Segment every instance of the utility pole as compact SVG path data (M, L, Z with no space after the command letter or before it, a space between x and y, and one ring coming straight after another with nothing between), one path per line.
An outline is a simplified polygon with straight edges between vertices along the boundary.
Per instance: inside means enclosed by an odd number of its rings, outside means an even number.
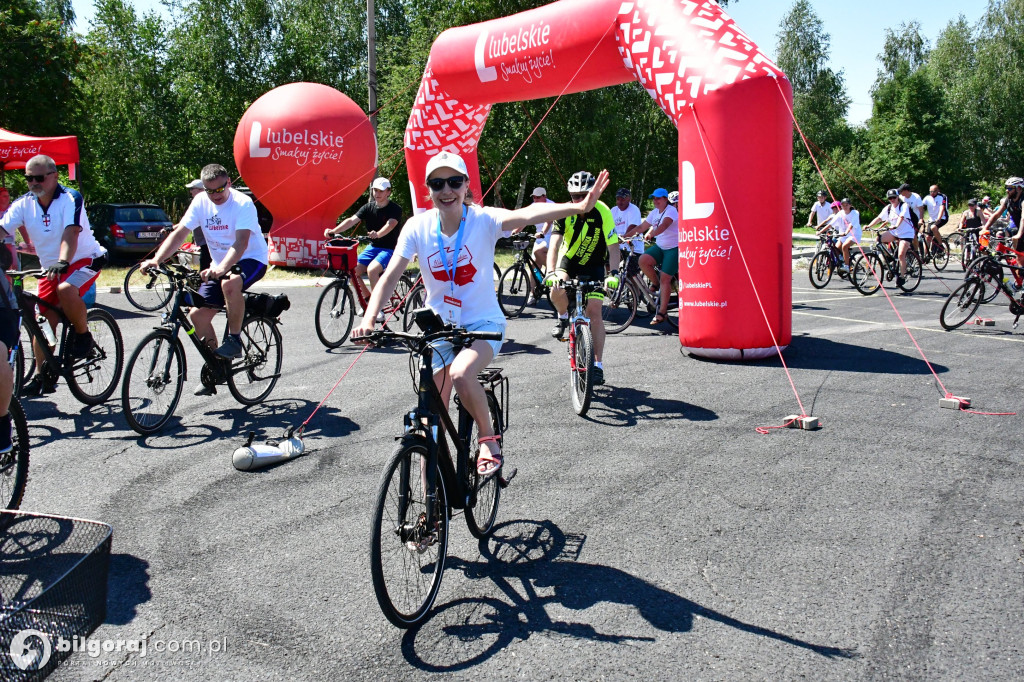
M377 119L376 115L377 103L377 86L375 32L375 11L374 0L367 0L367 25L368 47L368 85L369 93L368 102L370 113L370 119L375 134L377 127Z

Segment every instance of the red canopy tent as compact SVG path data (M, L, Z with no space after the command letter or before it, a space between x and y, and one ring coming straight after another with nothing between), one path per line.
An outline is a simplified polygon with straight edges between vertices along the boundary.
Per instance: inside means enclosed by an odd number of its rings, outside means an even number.
M77 136L41 137L33 137L16 133L0 128L0 173L10 169L24 168L27 161L37 154L44 154L51 157L57 165L68 165L70 178L76 180L76 165L79 160Z

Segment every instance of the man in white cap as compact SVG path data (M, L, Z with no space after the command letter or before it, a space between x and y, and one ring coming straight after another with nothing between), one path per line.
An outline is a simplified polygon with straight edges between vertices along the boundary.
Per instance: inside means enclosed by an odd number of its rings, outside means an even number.
M193 243L200 247L200 270L206 270L212 265L212 259L207 242L201 227L197 227L193 232ZM196 179L186 185L192 199L196 198L196 195L204 191L203 181L200 179Z
M533 249L533 259L542 270L546 264L551 231L554 222L543 222L535 225L537 237ZM546 197L546 189L542 187L536 187L532 193L532 197L533 203L555 203ZM531 305L536 303L536 297L532 289L526 304Z
M324 237L328 239L356 227L365 220L367 224L367 236L371 238L371 244L359 255L355 272L357 284L367 299L393 256L401 230L402 208L390 200L392 186L387 178L379 177L374 180L371 186L372 200L359 209L355 215L342 221L335 227L324 230ZM369 292L362 281L363 274L368 276L370 283ZM378 321L383 321L383 313Z

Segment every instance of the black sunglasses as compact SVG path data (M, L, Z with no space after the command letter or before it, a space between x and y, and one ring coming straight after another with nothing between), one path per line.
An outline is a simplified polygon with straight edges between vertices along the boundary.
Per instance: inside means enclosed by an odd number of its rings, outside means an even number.
M56 173L56 171L52 171L44 174L40 175L27 174L24 176L27 182L42 183L48 175Z
M442 191L446 183L451 189L456 190L460 188L466 179L463 175L458 175L445 178L435 178L427 180L428 187L433 191L437 192Z

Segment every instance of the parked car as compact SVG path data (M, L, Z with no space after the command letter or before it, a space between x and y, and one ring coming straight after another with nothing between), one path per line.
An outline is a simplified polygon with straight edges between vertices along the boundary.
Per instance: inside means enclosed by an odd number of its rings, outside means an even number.
M270 230L273 223L273 217L269 210L265 207L249 188L245 186L234 186L234 189L246 195L253 200L257 211L258 221L262 231L266 235Z
M162 239L161 230L173 227L172 223L163 209L156 205L137 203L129 204L101 204L87 205L87 211L94 234L99 242L107 249L111 257L144 256L150 253Z

